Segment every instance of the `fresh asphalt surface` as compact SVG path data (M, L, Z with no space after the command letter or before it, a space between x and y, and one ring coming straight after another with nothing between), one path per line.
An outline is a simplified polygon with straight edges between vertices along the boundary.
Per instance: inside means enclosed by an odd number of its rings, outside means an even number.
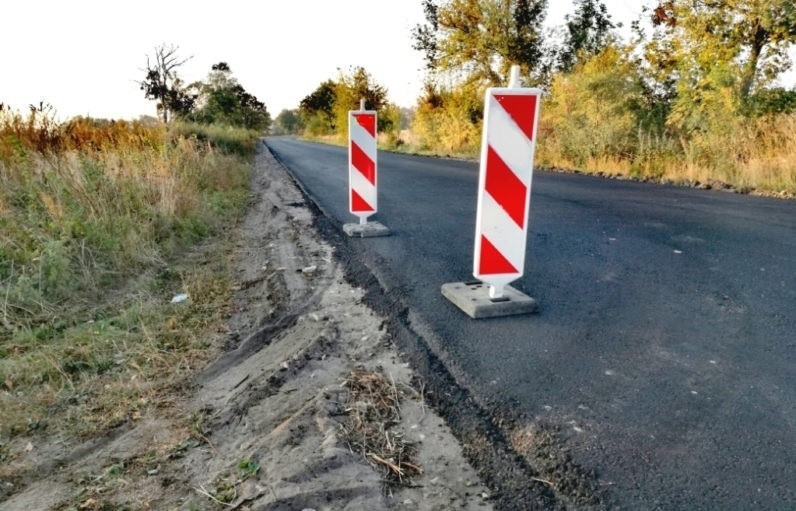
M405 292L412 316L443 343L463 385L496 410L510 409L558 427L576 463L595 470L609 507L627 509L796 509L796 201L539 171L534 172L525 274L511 285L540 301L539 314L473 321L440 294L442 283L471 280L478 168L475 162L401 155L381 151L379 155L379 212L373 217L393 231L390 237L350 240L365 245L382 285ZM265 143L324 210L340 224L358 222L347 210L347 149L272 136Z

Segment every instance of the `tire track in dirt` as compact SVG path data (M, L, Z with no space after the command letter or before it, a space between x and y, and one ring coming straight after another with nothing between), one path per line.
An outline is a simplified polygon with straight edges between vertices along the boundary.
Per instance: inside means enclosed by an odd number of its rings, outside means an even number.
M595 474L575 464L560 439L554 425L537 423L533 418L519 416L506 411L498 411L489 403L479 402L466 390L471 383L461 380L462 372L456 370L456 361L447 356L444 345L407 306L401 289L387 286L370 267L380 265L358 244L348 243L340 228L302 186L300 182L294 180L314 214L314 225L326 241L335 247L334 257L342 267L349 282L366 291L364 299L368 306L387 319L387 328L392 340L415 371L415 386L424 388L425 398L451 427L468 460L477 470L482 480L492 491L492 503L496 509L605 509Z
M184 401L124 426L106 437L63 452L64 446L52 446L60 461L31 468L38 478L0 504L2 511L81 509L360 509L492 509L491 496L467 461L450 429L423 400L422 392L400 392L400 423L388 426L417 450L414 461L424 472L400 485L387 484L382 466L350 450L341 436L342 418L347 414L349 393L341 383L356 368L383 374L400 389L408 389L419 379L393 346L387 318L365 304L365 291L348 283L335 248L319 236L303 195L264 146L257 155L252 183L252 199L247 216L238 229L238 281L228 335L219 341L225 351L183 387Z

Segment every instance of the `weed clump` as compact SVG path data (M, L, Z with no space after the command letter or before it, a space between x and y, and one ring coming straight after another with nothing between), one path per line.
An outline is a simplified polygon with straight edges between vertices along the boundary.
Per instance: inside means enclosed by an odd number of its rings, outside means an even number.
M348 391L344 421L340 424L342 435L351 451L359 454L370 464L382 472L385 481L390 484L411 484L411 477L422 474L422 469L413 461L416 451L414 445L406 441L401 433L391 428L400 422L400 390L382 374L361 368L357 368L349 373L342 384Z

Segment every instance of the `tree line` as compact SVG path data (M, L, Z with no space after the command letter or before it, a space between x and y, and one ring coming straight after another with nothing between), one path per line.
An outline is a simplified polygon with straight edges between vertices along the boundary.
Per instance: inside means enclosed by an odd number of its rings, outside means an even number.
M165 124L176 118L186 121L204 124L220 124L264 132L268 130L272 121L266 105L245 89L232 74L230 67L225 61L213 65L205 80L184 85L176 70L190 59L178 56L178 46L162 44L156 47L153 57L147 57L146 76L139 86L147 99L156 101L158 116Z
M411 30L408 43L425 58L425 85L408 120L387 98L384 90L361 67L321 84L303 99L297 109L280 113L275 122L277 130L312 135L336 133L344 137L344 111L358 107L358 97L367 97L369 108L376 108L387 119L388 139L398 145L409 142L416 150L438 153L472 155L478 152L483 114L483 94L486 87L507 85L511 65L520 65L523 84L544 89L537 160L546 165L688 181L717 181L746 187L796 190L796 163L790 150L796 143L796 90L777 86L777 78L792 67L787 53L796 41L796 5L790 0L649 0L624 36L601 0L573 0L573 11L565 17L564 24L552 32L544 26L548 5L546 0L421 0L426 19ZM409 131L398 132L408 123Z
M158 101L159 114L165 122L174 117L201 122L220 122L286 133L346 138L348 112L365 100L366 108L379 110L380 143L387 148L407 147L422 152L474 156L479 149L483 116L483 94L486 87L507 85L511 66L520 65L523 84L544 89L537 161L542 165L654 178L773 190L796 190L796 91L777 85L777 78L792 67L788 52L796 41L796 5L790 0L648 0L623 37L602 0L572 0L573 9L555 31L545 27L548 0L420 0L426 17L407 34L407 43L424 57L424 88L409 112L390 102L386 88L360 66L317 84L294 109L281 111L273 123L264 105L237 83L226 63L214 65L206 81L185 86L173 71L182 63L173 47L160 47L141 87L148 98Z

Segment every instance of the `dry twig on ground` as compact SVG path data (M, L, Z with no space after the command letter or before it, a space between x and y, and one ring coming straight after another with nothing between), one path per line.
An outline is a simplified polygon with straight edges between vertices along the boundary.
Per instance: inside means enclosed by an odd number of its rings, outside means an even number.
M392 484L410 484L411 477L422 473L422 469L412 461L416 451L414 445L404 440L403 435L391 428L400 422L400 411L399 400L402 393L395 383L381 374L362 368L358 368L348 374L342 385L348 389L345 420L341 424L343 436L352 452L356 452L372 465L384 471L385 480Z

